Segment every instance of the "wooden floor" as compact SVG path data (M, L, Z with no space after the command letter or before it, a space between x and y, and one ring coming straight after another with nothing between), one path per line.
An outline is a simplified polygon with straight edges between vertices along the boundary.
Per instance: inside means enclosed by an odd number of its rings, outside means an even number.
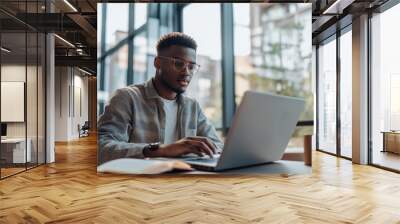
M3 168L5 167L1 168L1 176L2 178L18 173L26 170L26 168L25 167L21 168L17 167L19 168Z
M350 161L336 158L319 152L313 153L313 175L224 176L128 176L96 173L96 140L91 136L80 141L56 145L56 164L42 166L0 181L0 223L178 223L374 223L400 223L400 175L368 166L352 165Z
M17 166L19 167L5 167L7 168L2 167L1 170L1 178L4 178L24 171L28 169L32 169L38 166L37 164L30 164L28 163L26 168L24 164L20 165Z

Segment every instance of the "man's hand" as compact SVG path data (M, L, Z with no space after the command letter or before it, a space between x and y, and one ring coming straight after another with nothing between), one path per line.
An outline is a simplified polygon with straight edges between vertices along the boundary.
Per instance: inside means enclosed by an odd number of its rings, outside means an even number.
M166 145L161 145L159 149L155 151L151 152L144 152L145 156L150 157L179 157L186 154L193 153L199 156L203 156L203 154L210 155L211 159L216 152L216 148L212 142L208 138L204 137L187 137L174 143Z

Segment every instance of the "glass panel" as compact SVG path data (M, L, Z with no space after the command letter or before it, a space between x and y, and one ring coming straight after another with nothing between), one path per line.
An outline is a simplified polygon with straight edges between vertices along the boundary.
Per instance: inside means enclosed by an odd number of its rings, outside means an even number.
M147 45L146 32L142 32L141 34L137 36L133 39L134 47L133 65L134 79L134 83L143 83L148 80L148 77L146 77L147 55Z
M128 33L129 12L128 14L129 4L127 3L107 3L107 10L106 33L106 50L109 49L126 37L127 37Z
M300 120L313 120L313 101L311 67L312 52L311 39L311 4L280 4L262 3L256 4L238 3L233 5L234 11L234 37L235 67L235 89L236 103L238 106L246 90L253 90L276 93L282 95L301 97L306 100L306 110L301 116ZM289 142L289 147L303 147L303 134L312 134L312 127L305 128L297 128L294 134L294 138Z
M106 68L105 66L106 73L105 80L106 78L105 84L106 82L107 96L106 100L116 89L121 88L126 86L127 69L128 57L128 46L127 44L123 46L116 52L109 57L109 63L106 63Z
M136 29L140 27L144 24L146 23L147 17L147 8L148 4L146 3L134 3L135 5L134 9L135 7L134 20L135 20L134 27Z
M400 46L398 41L400 37L400 33L392 27L397 27L397 24L400 19L400 5L396 5L390 9L380 14L375 15L372 19L372 53L372 78L371 82L372 94L371 106L372 110L371 114L372 126L371 124L372 142L372 163L398 170L400 170L400 106L399 102L400 88L400 64L398 61L398 55L400 51Z
M39 95L39 73L42 72L41 66L42 58L40 54L44 54L43 50L44 35L39 34L36 30L27 30L27 67L26 94L27 134L27 150L28 154L27 167L30 168L38 165L40 159L43 163L43 159L39 155L39 139L38 134L39 130L39 97L45 97ZM34 1L32 2L27 2L27 13L43 13L45 10L45 1ZM41 155L43 155L43 149L41 149ZM45 119L40 119L43 123ZM38 18L35 15L33 19ZM44 147L44 143L40 145Z
M111 67L110 58L112 58L108 56L101 62L104 63L104 80L101 80L101 78L98 79L98 83L97 88L98 88L97 97L98 106L97 110L98 114L97 113L98 118L104 111L104 108L106 103L109 98L108 86L109 86L108 80L110 79L110 65ZM103 82L104 84L104 90L100 90L100 82ZM98 67L102 66L101 65L100 63Z
M46 82L45 75L45 70L44 72L46 55L45 48L45 35L39 32L38 49L38 75L37 79L38 85L38 106L37 104L38 110L38 139L37 146L38 152L37 161L39 165L45 163L45 121L45 80Z
M1 50L1 108L1 118L2 126L1 155L2 177L6 176L25 170L25 166L26 158L30 159L31 152L26 153L26 134L25 111L26 68L26 35L23 31L19 33L1 33L1 48L7 50Z
M319 126L318 134L319 140L318 138L319 149L336 154L336 40L333 40L328 43L324 45L321 45L318 49L318 67L319 83L318 90L319 88L318 97L318 110L319 118L318 122Z
M7 23L2 24L1 37L1 93L2 135L1 146L0 167L6 167L1 169L1 178L35 166L39 163L44 163L45 159L45 102L45 80L43 75L45 62L45 36L15 20L9 18ZM45 13L45 0L40 1L14 1L2 2L1 5L7 7L15 13ZM7 17L6 15L0 15L3 19ZM34 20L37 16L32 15Z
M159 22L157 19L153 18L148 18L147 25L146 33L147 49L147 69L146 74L148 78L155 76L156 70L154 66L154 60L157 53L156 50L156 46L158 41L160 37L160 29ZM149 7L151 6L150 4Z
M352 156L352 34L351 30L340 37L340 70L340 104L341 138L340 137L341 145L340 149L341 151L341 155L351 158Z
M194 38L198 45L197 54L197 63L201 65L200 69L192 78L191 84L187 91L188 95L198 100L205 114L210 120L216 128L222 127L222 86L221 63L221 33L220 10L220 4L191 4L184 8L183 13L183 32ZM206 12L207 16L204 16ZM209 24L206 26L203 24Z
M37 160L38 156L37 151L37 135L38 119L37 121L38 109L37 104L38 90L37 86L38 82L38 66L37 68L38 60L38 36L36 32L27 32L27 52L28 52L26 89L27 93L26 95L27 127L27 141L28 157L27 164L28 168L32 167L37 165Z

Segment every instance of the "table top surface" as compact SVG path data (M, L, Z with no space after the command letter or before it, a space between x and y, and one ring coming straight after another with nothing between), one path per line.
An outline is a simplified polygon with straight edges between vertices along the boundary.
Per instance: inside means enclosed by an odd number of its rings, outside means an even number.
M381 133L385 133L384 134L386 133L393 134L400 134L400 131L381 131Z
M2 143L17 143L24 142L25 140L25 138L8 138L8 137L4 139L2 137L1 142ZM27 142L28 141L31 139L27 138Z

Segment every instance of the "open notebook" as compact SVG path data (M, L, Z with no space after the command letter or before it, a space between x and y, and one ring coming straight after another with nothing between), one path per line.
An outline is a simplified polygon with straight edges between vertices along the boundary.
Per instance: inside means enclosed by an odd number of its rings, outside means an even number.
M118 159L106 162L97 167L97 172L108 173L131 174L158 174L168 172L174 170L189 170L187 171L193 170L190 165L181 161L167 161L155 160L141 159L125 158L121 158L123 159Z

